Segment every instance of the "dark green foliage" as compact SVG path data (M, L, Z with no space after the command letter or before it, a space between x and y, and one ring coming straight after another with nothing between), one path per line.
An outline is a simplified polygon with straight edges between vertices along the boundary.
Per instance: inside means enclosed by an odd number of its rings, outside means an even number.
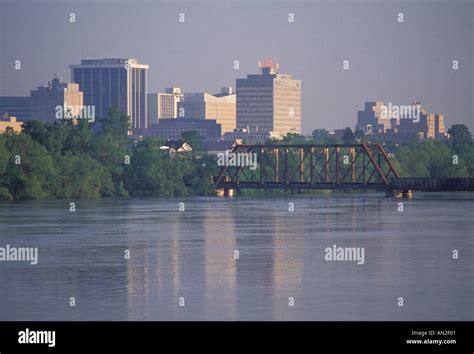
M6 147L9 152L9 158L4 172L1 177L2 183L1 187L7 190L10 195L16 199L41 199L54 197L52 192L55 188L58 174L54 164L53 159L44 146L33 140L29 135L23 134L12 134L6 136Z
M188 195L193 193L184 183L184 175L190 173L191 165L189 161L184 159L179 156L171 156L169 152L165 150L160 150L160 145L158 139L147 139L137 144L133 149L132 154L131 164L127 166L124 181L125 187L132 196L142 197L143 196L157 196L168 197Z
M315 129L312 133L311 135L315 142L315 143L319 144L323 144L326 143L329 137L329 132L325 129Z
M347 127L346 127L343 134L342 139L344 143L345 144L349 145L350 144L355 144L356 142L356 137L351 128Z
M182 137L193 149L192 153L179 153L161 149L159 139L149 137L135 143L128 134L129 124L128 116L113 108L107 117L99 120L101 128L95 132L87 121L83 120L75 124L70 120L64 122L46 123L31 121L26 123L22 133L16 134L11 129L0 136L0 200L26 199L119 197L167 197L197 195L214 195L214 187L210 182L211 177L219 174L216 157L204 151L201 137L195 131L184 133ZM392 161L402 176L437 177L474 177L474 146L471 135L465 126L454 125L449 131L452 139L446 142L429 140L401 146L391 145L389 150L394 154ZM310 138L297 134L288 134L282 139L269 139L266 144L312 144L357 143L367 138L359 130L354 134L348 127L342 139L338 139L323 129L314 131ZM270 196L285 195L285 191L241 191L244 196ZM289 156L289 167L295 170L298 156ZM259 175L259 168L247 173Z
M471 144L472 142L472 136L468 129L465 125L461 124L455 124L448 130L448 134L452 137L452 145L454 146L466 144Z
M204 150L203 144L203 140L201 136L197 131L193 130L194 131L187 131L182 133L181 136L181 140L185 142L190 145L194 152L200 152Z
M184 155L171 153L160 149L160 140L153 138L147 138L135 144L128 135L129 123L128 117L116 109L111 109L108 116L100 120L100 130L95 134L89 122L82 120L75 124L71 121L48 123L33 121L27 122L19 135L9 131L0 136L0 199L94 198L101 197L152 196L168 197L188 195L206 195L214 193L213 186L209 184L210 176L217 174L217 165L214 157L205 153ZM192 146L202 150L202 139L192 132L183 136Z
M402 176L430 177L434 178L453 177L474 177L472 166L473 155L474 151L471 146L466 146L465 151L458 153L449 147L445 142L435 141L426 141L400 147L396 153L396 158L398 162L398 169ZM457 164L453 163L455 154L458 158ZM468 167L471 171L469 173Z

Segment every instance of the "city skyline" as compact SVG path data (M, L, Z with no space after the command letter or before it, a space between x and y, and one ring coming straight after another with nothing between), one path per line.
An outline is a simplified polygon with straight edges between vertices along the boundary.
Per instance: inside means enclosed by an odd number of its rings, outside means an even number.
M30 107L30 116L19 121L33 120L54 121L63 117L63 113L58 113L58 107L67 112L69 116L87 119L91 122L95 122L95 106L99 111L98 118L105 117L114 106L129 116L131 125L130 134L168 135L169 127L151 127L159 122L181 126L172 135L179 130L187 131L193 127L184 121L188 120L212 120L220 126L224 140L243 132L281 138L288 133L304 134L301 130L301 81L279 72L279 64L267 57L257 63L261 70L261 74L248 74L246 78L236 78L235 93L232 87L222 87L219 94L181 92L179 87L166 88L164 93L147 93L147 71L150 66L132 58L120 58L82 59L80 64L70 65L72 81L63 83L63 78L55 74L53 80L31 91L30 97L12 96L0 96L0 110L15 118L10 121L16 124L16 112L21 113L21 106L15 106L15 100L27 99ZM359 130L366 134L382 134L394 138L400 142L426 138L439 139L445 137L446 132L443 114L428 114L421 101L415 101L411 104L396 105L389 101L387 105L382 101L365 101L365 111L358 111L356 124L348 127L354 132ZM343 134L344 129L334 129L331 133L339 136ZM202 133L208 130L204 126L197 129ZM204 133L203 138L210 138Z
M3 35L0 40L3 54L0 64L0 96L22 96L57 72L68 79L68 65L87 57L132 57L150 65L148 76L148 92L164 92L166 87L177 86L188 92L214 92L221 86L234 86L235 80L249 73L255 73L256 60L270 55L281 65L280 71L302 80L302 133L308 135L315 128L334 129L353 125L361 103L369 101L404 103L419 100L434 113L444 114L448 126L459 123L473 129L472 78L472 31L467 31L472 25L473 3L463 0L451 2L432 2L427 7L425 2L402 3L361 1L357 5L347 1L276 3L257 1L250 7L248 2L222 3L208 1L198 4L187 2L138 2L132 7L142 21L134 26L122 26L132 4L124 3L65 4L54 1L42 3L42 11L35 11L35 2L4 2L5 11L0 14ZM105 14L114 20L104 26L100 19ZM14 60L21 60L22 70L14 70ZM404 13L404 23L397 23L397 13ZM452 60L458 60L459 70L452 70ZM343 70L343 60L348 60L349 70ZM180 12L186 16L182 24L178 18ZM294 23L289 23L289 12L294 14ZM69 22L71 13L75 14L75 23ZM212 17L204 10L202 4L212 12ZM238 70L233 69L235 60L239 62ZM238 18L245 19L246 27ZM62 40L66 34L69 40Z

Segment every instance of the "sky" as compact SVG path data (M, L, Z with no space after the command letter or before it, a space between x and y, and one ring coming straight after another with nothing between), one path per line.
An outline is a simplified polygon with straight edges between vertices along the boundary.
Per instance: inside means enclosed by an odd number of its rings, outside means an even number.
M148 92L164 92L165 87L178 86L185 92L219 92L222 86L235 86L235 79L259 72L258 62L267 56L279 63L280 71L302 81L302 133L309 134L316 128L336 129L356 125L357 111L363 109L365 101L383 101L387 104L411 104L416 100L421 101L428 112L445 114L446 125L465 124L474 132L474 33L473 28L474 0L309 0L305 1L253 0L193 0L187 1L115 0L0 0L0 96L28 96L30 90L45 83L58 73L66 80L70 80L69 64L78 64L82 58L134 58L150 66L148 73ZM21 60L21 70L15 70L15 60ZM342 69L344 60L349 61L349 70ZM458 61L458 70L453 70L453 59ZM234 69L234 60L239 60L239 70ZM294 13L294 22L289 22L289 13ZM75 22L70 22L70 13L75 14ZM179 21L179 13L184 13L184 22ZM403 22L399 22L399 13L403 14Z

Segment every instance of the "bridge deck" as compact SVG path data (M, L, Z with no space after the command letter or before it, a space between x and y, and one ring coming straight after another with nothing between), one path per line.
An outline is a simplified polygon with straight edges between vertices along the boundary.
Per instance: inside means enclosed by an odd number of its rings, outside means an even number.
M279 182L267 182L263 183L255 182L221 182L216 185L216 188L235 189L263 189L310 190L378 190L382 191L395 190L407 191L405 190L432 192L455 191L474 191L474 178L417 178L392 178L389 185L373 183L368 184L358 183L344 183L340 184L332 183L318 183L296 182L287 183Z
M352 190L356 189L363 190L387 190L387 185L380 183L372 183L368 184L358 183L345 183L341 184L331 183L319 183L297 182L283 183L285 182L267 182L263 183L255 182L221 182L216 185L216 188L235 189L282 189L297 190L301 189L324 190Z
M392 178L390 181L390 188L393 190L414 190L431 192L438 191L474 191L474 178L425 178L415 177L413 178Z

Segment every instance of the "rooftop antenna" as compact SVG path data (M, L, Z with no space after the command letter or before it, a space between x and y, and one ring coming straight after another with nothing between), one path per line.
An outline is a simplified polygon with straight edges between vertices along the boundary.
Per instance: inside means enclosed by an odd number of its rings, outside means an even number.
M54 76L54 78L57 78L61 84L63 81L62 75L61 77L59 73L55 73Z
M265 57L263 60L258 62L258 66L261 68L266 68L277 69L279 68L279 64L278 63L274 63L271 57Z

